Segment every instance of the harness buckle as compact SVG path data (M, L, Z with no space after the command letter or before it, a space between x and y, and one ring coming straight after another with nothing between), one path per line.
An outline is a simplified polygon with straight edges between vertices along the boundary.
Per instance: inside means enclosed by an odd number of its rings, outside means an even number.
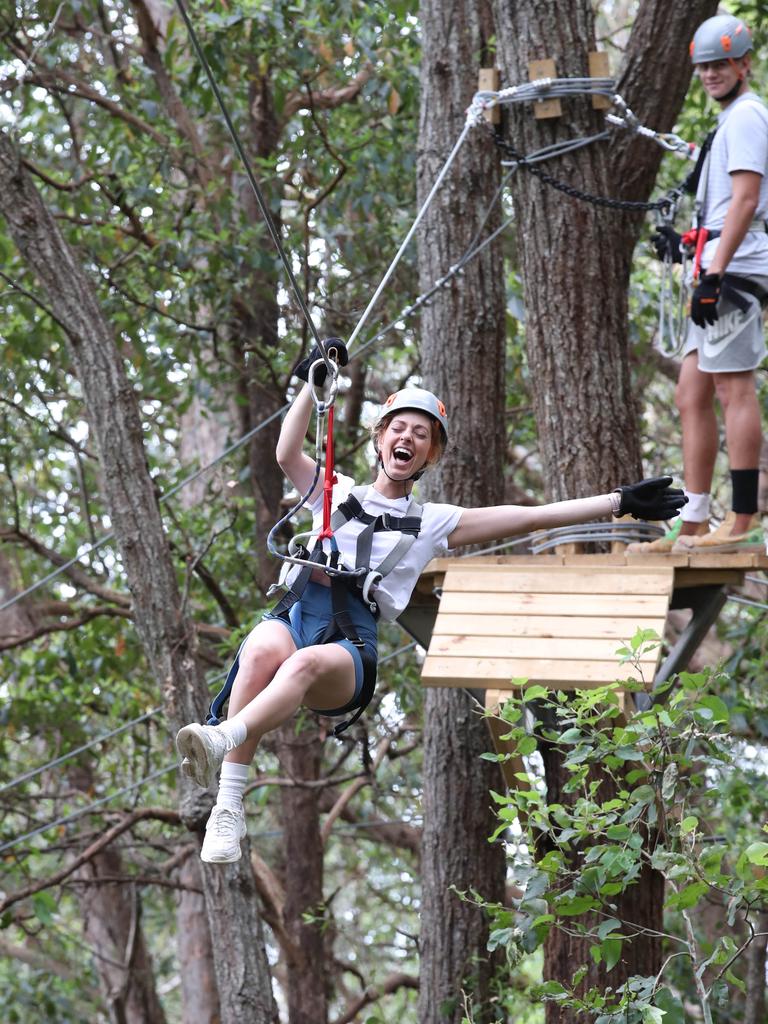
M362 596L364 601L369 604L374 603L371 592L381 581L383 577L380 573L375 570L369 570L362 585Z

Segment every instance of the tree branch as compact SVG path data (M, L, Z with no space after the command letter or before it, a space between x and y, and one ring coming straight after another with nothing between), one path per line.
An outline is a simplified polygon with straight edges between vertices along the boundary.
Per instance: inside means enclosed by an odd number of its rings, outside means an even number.
M386 995L391 994L402 988L418 990L419 986L419 977L403 973L392 973L378 986L369 986L362 995L353 1001L335 1022L335 1024L350 1024L364 1007Z
M371 78L374 70L372 65L367 63L345 86L313 92L312 99L315 109L334 109L356 99L364 86ZM289 93L286 98L283 109L283 122L287 121L299 110L308 106L306 94L301 90L296 90Z
M136 810L125 816L123 820L104 833L66 866L53 874L7 896L0 903L0 914L18 902L31 896L38 892L58 885L109 845L122 834L139 822L145 820L157 820L176 825L181 823L178 812L160 808L146 808Z

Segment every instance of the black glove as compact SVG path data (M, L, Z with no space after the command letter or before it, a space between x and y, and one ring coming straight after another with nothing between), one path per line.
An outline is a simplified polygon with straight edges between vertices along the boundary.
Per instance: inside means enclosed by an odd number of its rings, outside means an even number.
M346 346L340 338L329 338L324 340L324 344L327 354L341 366L347 365L349 358ZM293 371L294 375L307 382L311 365L323 358L319 346L314 346L308 356L297 364ZM327 367L324 362L314 371L314 383L319 386L324 385L328 372Z
M717 305L721 289L721 276L717 274L703 274L692 294L690 316L693 323L700 327L715 323L719 317Z
M650 240L655 250L658 259L663 260L668 257L675 263L682 263L681 239L681 235L677 232L669 225L658 225L655 235L652 235Z
M688 500L681 489L670 488L673 478L666 476L658 478L650 478L631 485L627 485L617 488L621 496L620 504L618 512L619 516L630 514L633 518L653 521L670 519L679 514L679 510Z

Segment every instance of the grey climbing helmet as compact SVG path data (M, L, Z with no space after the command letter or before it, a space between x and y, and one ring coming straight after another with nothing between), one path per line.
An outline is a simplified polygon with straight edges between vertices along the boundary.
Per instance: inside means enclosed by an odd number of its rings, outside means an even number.
M708 19L699 26L690 44L690 54L693 65L714 61L741 58L754 47L750 30L740 18L730 15L718 15Z
M375 429L376 430L385 416L397 411L408 410L414 410L424 412L436 420L441 428L443 444L447 444L448 434L448 422L446 409L444 403L431 392L420 388L413 387L400 390L389 396L381 407Z

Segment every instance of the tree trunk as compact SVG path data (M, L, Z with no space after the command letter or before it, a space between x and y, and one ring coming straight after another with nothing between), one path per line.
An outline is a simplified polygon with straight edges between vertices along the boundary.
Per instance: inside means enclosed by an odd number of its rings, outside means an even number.
M188 888L181 889L176 914L178 951L183 1021L196 1024L220 1024L221 1014L214 970L214 953L205 912L205 896L192 890L202 888L201 863L195 855L186 859L179 873L180 882Z
M177 581L143 447L141 422L137 400L90 282L43 203L8 136L0 134L0 209L20 252L43 285L51 309L64 330L72 363L82 387L89 422L98 446L107 503L133 600L134 618L146 655L163 693L166 716L172 731L197 718L209 699L195 656L195 637L191 623L182 615ZM256 909L252 871L247 857L223 870L220 865L204 866L203 875L223 1017L226 1024L270 1024L274 1017L274 1005L260 919ZM199 828L210 806L210 796L183 786L180 813L189 826Z
M100 876L118 877L123 873L120 854L114 847L98 854L78 871L76 877L89 883L79 897L83 918L84 935L94 952L94 963L113 1024L165 1024L165 1016L156 991L152 966L141 926L141 897L136 887L118 882L100 884Z
M418 1019L423 1024L462 1020L465 992L476 1022L496 1020L488 993L495 964L487 951L488 925L482 912L460 899L453 890L475 890L491 902L503 899L504 853L501 845L487 843L495 824L488 790L499 786L498 768L478 758L491 747L488 731L468 692L436 689L425 692L424 815L422 858L421 962ZM422 315L422 364L425 384L446 401L450 425L450 443L444 461L424 479L430 499L478 506L503 500L504 423L504 280L500 247L496 243L467 265L463 275L441 290ZM463 126L467 107L477 87L478 55L483 54L492 32L488 6L469 2L446 5L433 0L423 0L420 15L423 37L418 174L419 205L423 202ZM479 229L499 181L499 158L481 130L468 141L425 218L418 237L419 281L422 292L459 260ZM484 236L500 224L500 209L497 203L483 229Z
M288 1018L289 1024L326 1024L328 999L324 939L323 847L320 828L319 801L322 789L298 786L281 788L280 815L284 838L285 864L283 875L285 895L283 918L293 954L286 956ZM276 750L283 772L291 779L313 781L320 777L322 744L317 728L309 721L298 735L295 723L289 721L278 732Z
M606 209L567 197L521 169L512 182L518 226L518 265L524 270L527 353L545 482L550 498L559 499L603 491L641 472L635 401L629 375L627 301L632 252L643 222L639 216ZM691 74L686 47L697 24L716 9L712 0L671 6L658 0L644 0L635 21L618 90L643 123L661 131L670 130L682 102ZM503 88L528 80L528 61L555 56L557 77L588 77L587 53L595 48L592 6L587 0L565 6L552 0L530 0L515 4L494 0ZM647 200L663 153L646 140L622 134L608 146L599 142L547 163L544 168L555 177L592 194ZM661 944L654 938L639 939L626 949L622 963L608 976L594 968L584 939L557 931L551 934L545 950L545 976L569 984L576 968L583 965L590 969L585 984L617 987L629 974L654 974L660 967ZM529 154L553 142L592 135L603 128L602 113L594 111L587 97L563 99L561 118L535 121L530 104L509 106L503 133L521 154ZM642 882L617 899L616 916L653 930L660 930L664 885L650 870ZM560 756L546 744L543 749L549 803L558 801L565 782ZM547 1022L569 1024L574 1018L568 1012L548 1003Z

